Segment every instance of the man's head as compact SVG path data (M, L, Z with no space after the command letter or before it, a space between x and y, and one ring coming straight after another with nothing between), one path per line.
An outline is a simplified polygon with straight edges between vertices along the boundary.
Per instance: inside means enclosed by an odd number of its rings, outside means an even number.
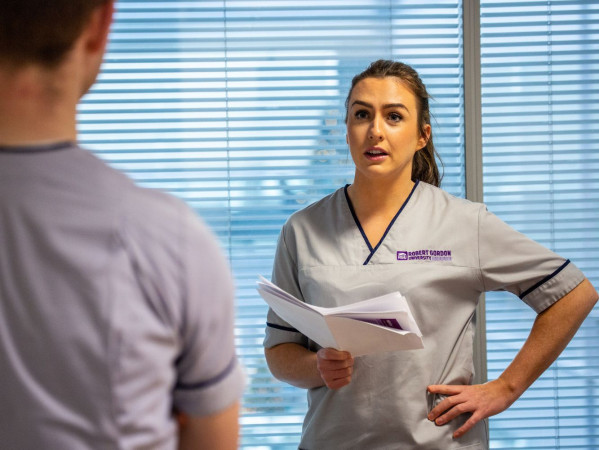
M56 142L76 139L76 108L79 101L95 81L103 60L114 10L114 0L0 0L0 145L30 145L41 142Z
M110 1L108 0L0 0L0 64L6 64L17 68L32 64L39 65L51 69L60 64L71 49L83 30L95 8Z

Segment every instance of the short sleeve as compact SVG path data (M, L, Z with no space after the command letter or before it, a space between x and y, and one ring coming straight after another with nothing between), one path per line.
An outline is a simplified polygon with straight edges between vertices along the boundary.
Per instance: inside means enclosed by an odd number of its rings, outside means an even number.
M286 235L288 231L288 225L285 225L282 230L279 236L273 269L272 282L279 287L302 301L303 299L298 280L298 272L296 260L291 254L290 250L287 245L287 240ZM270 348L283 343L296 343L308 348L308 339L301 333L281 318L269 307L265 332L264 347Z
M573 263L513 229L483 207L479 210L478 237L479 260L482 279L485 291L506 290L516 295L537 312L541 312L568 293L584 280L584 275Z
M182 351L176 363L178 379L174 394L174 408L192 415L206 415L215 413L231 405L241 397L244 387L244 375L235 353L234 332L234 288L229 268L212 232L189 210L186 220L184 237L181 252L185 255L182 281L184 298L181 328Z

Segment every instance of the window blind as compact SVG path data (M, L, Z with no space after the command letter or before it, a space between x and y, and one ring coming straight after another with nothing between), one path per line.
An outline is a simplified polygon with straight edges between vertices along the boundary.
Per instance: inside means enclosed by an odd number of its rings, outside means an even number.
M419 72L435 99L432 103L436 144L445 164L444 188L457 195L464 196L462 47L461 42L461 2L452 0L424 3L417 0L387 0L157 1L119 0L106 59L97 83L79 108L79 131L82 144L142 185L165 190L187 201L216 232L232 266L237 288L236 346L248 374L248 387L242 404L242 448L297 448L306 406L306 392L273 380L265 364L262 345L267 307L253 288L258 274L270 276L278 233L288 215L353 180L353 164L345 143L344 100L351 78L377 58L392 58L412 64Z
M563 0L481 0L483 175L484 200L490 209L517 229L572 261L582 269L595 286L599 286L599 156L599 132L596 125L599 115L596 102L599 97L599 2ZM582 449L599 448L599 315L596 308L561 357L509 410L490 420L491 449ZM489 379L496 378L511 360L528 334L534 313L511 295L487 294L487 334Z

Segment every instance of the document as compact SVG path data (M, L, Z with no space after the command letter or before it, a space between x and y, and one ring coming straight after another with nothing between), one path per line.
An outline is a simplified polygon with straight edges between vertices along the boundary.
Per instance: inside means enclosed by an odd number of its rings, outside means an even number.
M257 282L257 289L261 296L278 315L296 329L323 347L329 347L350 352L354 356L391 351L420 349L424 348L422 335L405 299L398 291L378 297L343 306L328 308L310 305L296 298L260 276Z

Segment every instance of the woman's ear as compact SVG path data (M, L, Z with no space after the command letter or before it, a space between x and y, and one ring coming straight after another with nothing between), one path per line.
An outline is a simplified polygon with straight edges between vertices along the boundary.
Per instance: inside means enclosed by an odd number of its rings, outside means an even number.
M423 132L420 137L418 141L418 150L425 148L430 138L431 132L431 128L430 124L426 124L423 129Z

